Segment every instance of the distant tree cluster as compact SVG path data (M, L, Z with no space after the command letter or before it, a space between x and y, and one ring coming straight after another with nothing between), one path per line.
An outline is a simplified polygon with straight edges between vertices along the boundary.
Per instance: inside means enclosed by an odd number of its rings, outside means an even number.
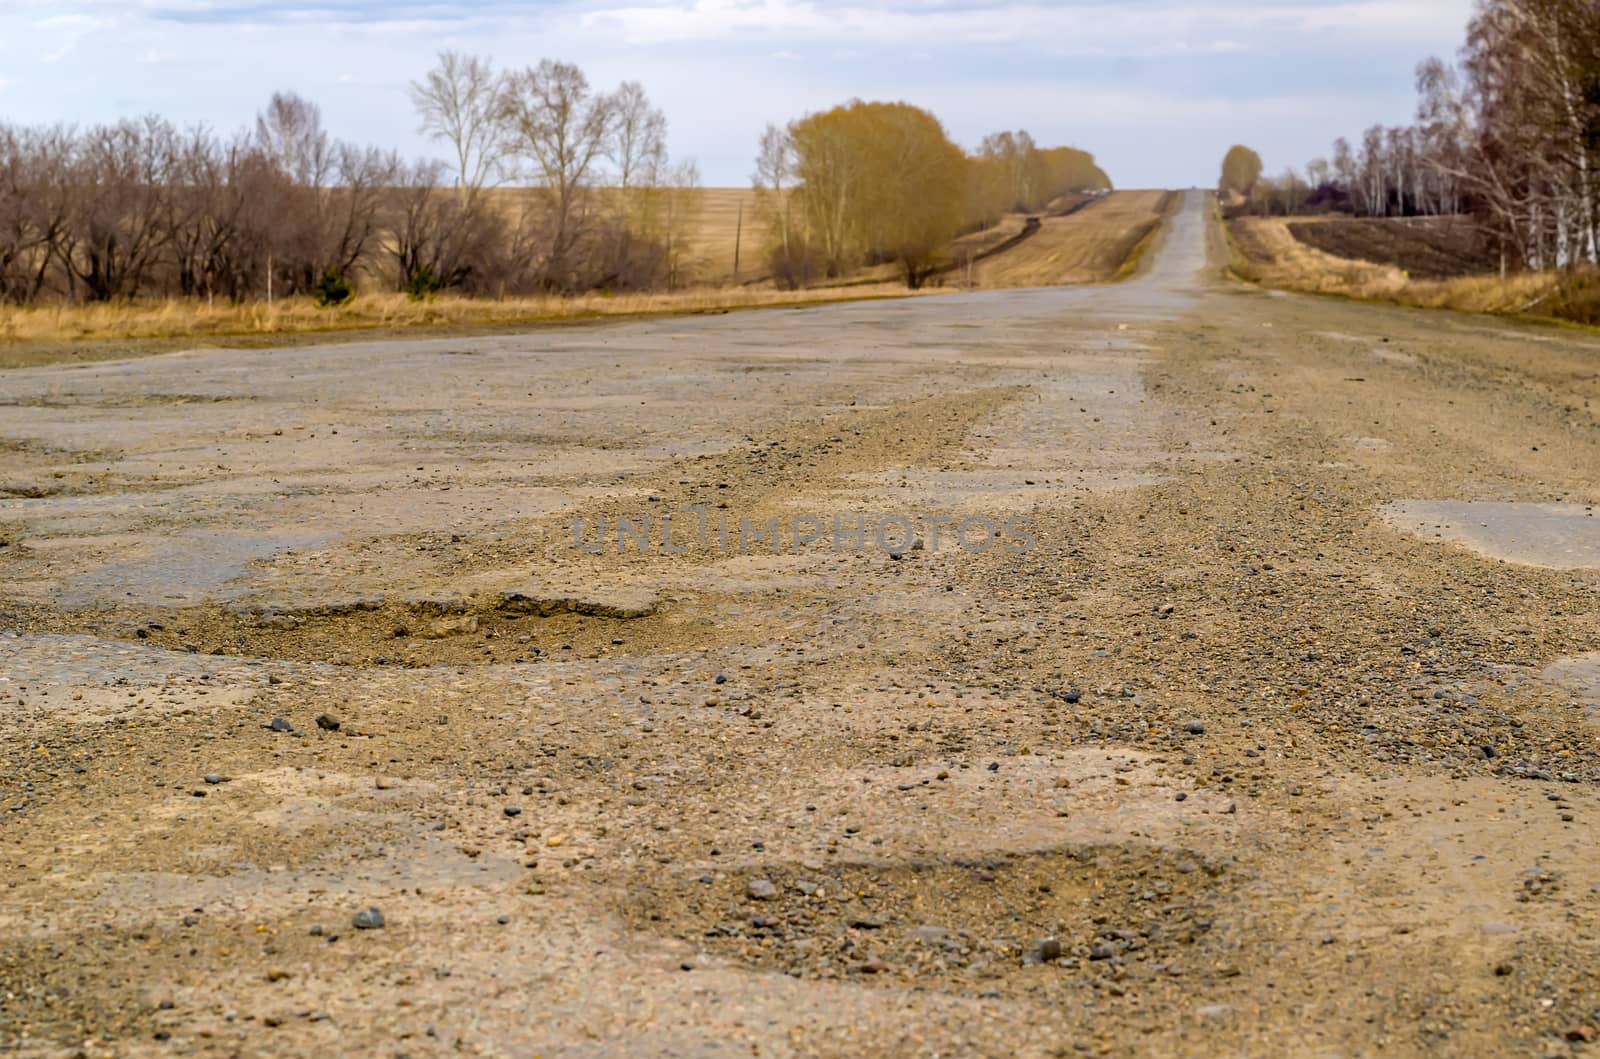
M671 165L666 152L666 121L635 82L610 93L594 91L578 67L548 60L523 70L497 73L482 59L447 52L410 92L424 131L450 147L452 163L404 160L398 154L335 140L324 130L318 106L292 94L275 94L252 128L223 138L203 127L181 130L157 116L87 129L0 126L0 301L18 304L43 300L102 301L149 296L223 297L234 301L306 293L331 304L347 299L358 282L424 296L444 288L478 295L671 285L682 263L682 230L693 215L698 178L692 164ZM508 182L526 187L488 193Z
M1417 67L1418 120L1408 127L1368 128L1355 148L1343 138L1335 142L1331 157L1312 161L1303 176L1292 171L1257 186L1251 202L1256 212L1291 213L1306 209L1339 210L1367 216L1470 214L1509 267L1569 268L1600 263L1600 4L1590 0L1481 0L1470 22L1456 66L1431 57Z
M1005 213L1034 213L1043 211L1058 197L1074 192L1110 189L1111 181L1089 152L1070 147L1039 148L1026 130L998 132L985 137L977 152L968 159L969 196L967 226L981 228L995 225Z
M1443 145L1437 138L1437 131L1419 125L1404 127L1373 126L1366 131L1356 149L1342 136L1334 142L1332 156L1312 160L1302 173L1289 166L1277 177L1259 177L1246 193L1250 212L1267 215L1292 215L1307 212L1340 212L1369 217L1457 215L1471 207L1458 175L1439 165Z
M821 276L837 277L865 264L895 263L909 287L918 287L945 265L947 246L959 233L993 226L1007 212L1037 212L1067 192L1109 188L1110 182L1088 153L1071 148L1038 149L1026 132L1004 132L987 137L978 152L970 155L953 143L935 116L910 104L854 101L782 126L769 125L761 139L752 180L770 233L770 265L775 280L782 286L801 286Z

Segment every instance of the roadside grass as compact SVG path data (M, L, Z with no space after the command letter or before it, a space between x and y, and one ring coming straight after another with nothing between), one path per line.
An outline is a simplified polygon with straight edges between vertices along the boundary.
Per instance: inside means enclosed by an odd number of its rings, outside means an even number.
M702 288L670 293L523 297L494 300L441 295L418 301L398 293L365 293L340 307L318 308L310 297L282 298L269 305L259 302L208 304L197 299L50 305L0 308L0 342L58 342L120 339L249 336L446 326L493 326L633 315L667 315L906 296L916 293L890 282L867 287L817 288L797 291L751 288Z

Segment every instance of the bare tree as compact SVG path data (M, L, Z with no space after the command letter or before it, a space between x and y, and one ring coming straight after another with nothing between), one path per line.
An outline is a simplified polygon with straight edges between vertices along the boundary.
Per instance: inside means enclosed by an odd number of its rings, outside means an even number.
M499 182L507 148L505 129L500 111L501 84L488 60L447 50L439 54L437 65L420 80L410 83L410 94L419 117L421 131L450 144L456 158L456 184L461 201L471 202L481 190Z
M275 93L250 128L226 140L201 127L182 132L156 117L88 129L0 126L0 302L106 300L156 295L213 298L323 294L375 280L420 294L442 287L492 294L602 286L638 289L683 282L696 264L688 227L699 207L698 177L691 164L668 165L664 117L635 82L610 95L594 93L578 67L548 61L508 78L496 78L486 61L445 51L434 69L410 88L425 130L455 146L455 162L403 162L396 154L336 140L325 131L318 106L292 93ZM503 210L478 192L511 174L514 161L535 188ZM615 162L622 194L596 191L607 157ZM447 190L451 169L458 192Z
M258 114L256 122L256 139L258 147L279 165L287 175L297 183L312 188L323 187L333 168L334 160L331 142L322 127L320 107L293 93L274 93L266 109Z
M699 168L693 160L686 160L673 166L665 176L666 192L665 199L664 242L665 280L669 291L684 284L688 278L691 247L688 235L693 229L701 210L703 196Z
M63 174L65 158L59 149L62 130L40 131L0 125L0 302L25 302L34 299L42 288L65 215L65 202Z
M381 246L391 265L394 288L418 297L446 288L482 291L490 288L491 279L504 265L494 253L501 222L476 202L464 201L440 188L447 166L435 160L398 165L385 201Z
M624 190L641 185L652 186L661 180L667 157L666 142L667 122L663 113L651 105L641 84L635 81L626 81L612 97L613 122L606 155L617 168L617 186Z
M375 244L380 234L381 211L385 194L393 182L400 165L398 157L375 148L363 148L341 143L336 151L338 186L326 196L327 208L321 257L323 269L333 269L342 275L351 272Z
M1590 0L1480 0L1468 26L1459 68L1430 58L1416 68L1418 103L1415 125L1403 128L1367 130L1357 159L1342 139L1335 144L1333 182L1359 212L1380 215L1471 213L1500 250L1503 268L1515 263L1534 269L1600 264L1600 47L1600 4Z
M163 222L177 151L175 129L152 116L140 122L129 121L93 129L88 134L73 170L77 192L68 222L73 238L73 250L62 258L72 284L81 284L89 300L104 301L137 295L147 271L152 268L169 232Z
M752 184L757 193L757 206L771 234L774 248L786 256L791 247L791 193L795 180L796 157L793 142L787 130L769 122L760 138Z
M536 66L507 76L500 106L514 150L530 164L531 176L545 195L549 220L549 241L544 270L546 286L565 289L574 285L572 253L588 229L591 218L587 193L597 163L606 150L614 123L615 101L609 96L592 92L584 73L575 65L544 60Z

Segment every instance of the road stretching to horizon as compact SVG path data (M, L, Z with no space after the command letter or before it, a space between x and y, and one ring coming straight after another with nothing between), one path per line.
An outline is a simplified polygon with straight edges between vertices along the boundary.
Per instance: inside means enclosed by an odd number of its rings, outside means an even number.
M1600 341L1591 333L1261 291L1226 280L1210 195L1188 191L1137 277L1117 285L1028 289L549 329L518 335L195 352L0 372L0 1046L27 1054L291 1055L1582 1054L1600 1023L1600 518Z

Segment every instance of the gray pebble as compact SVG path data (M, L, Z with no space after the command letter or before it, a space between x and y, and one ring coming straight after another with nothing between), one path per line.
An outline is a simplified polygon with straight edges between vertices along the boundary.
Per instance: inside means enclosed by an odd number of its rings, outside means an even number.
M353 926L359 930L379 929L385 927L386 923L383 915L377 907L371 907L356 914L353 918Z

